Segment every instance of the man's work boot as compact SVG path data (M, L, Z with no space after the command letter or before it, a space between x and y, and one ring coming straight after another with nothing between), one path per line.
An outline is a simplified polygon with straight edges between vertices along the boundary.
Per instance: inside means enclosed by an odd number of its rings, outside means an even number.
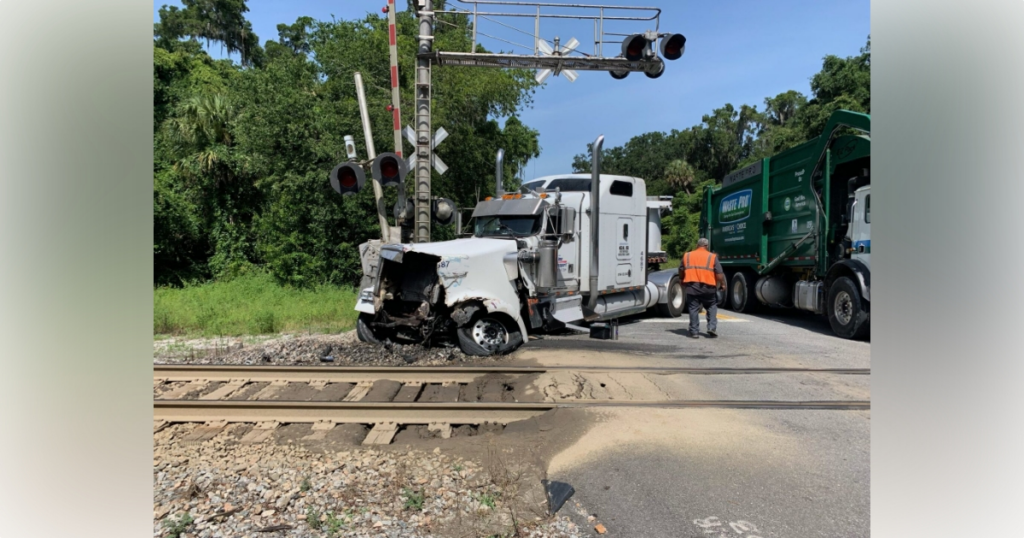
M699 337L698 333L692 332L688 332L688 337L691 338L695 339L699 338Z
M717 338L717 332L713 330L708 330L708 338Z

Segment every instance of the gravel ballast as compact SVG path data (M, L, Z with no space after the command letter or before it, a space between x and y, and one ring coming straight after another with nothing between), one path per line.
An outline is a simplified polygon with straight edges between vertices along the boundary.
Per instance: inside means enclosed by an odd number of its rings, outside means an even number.
M203 339L171 339L154 342L154 364L283 365L332 366L358 365L363 366L401 366L405 365L432 366L501 361L502 357L485 359L466 355L456 346L443 346L429 347L413 344L408 345L390 344L381 346L359 342L354 331L333 335L285 335L261 341L239 338Z
M201 444L188 444L181 440L195 425L174 425L154 434L154 536L168 536L179 530L179 538L267 537L272 536L344 537L420 537L509 535L517 525L521 536L567 538L588 535L564 516L549 517L543 491L537 476L496 451L485 464L444 453L439 447L430 452L354 447L344 450L319 452L288 444L238 445L236 436L249 427L242 425L229 426L218 436Z

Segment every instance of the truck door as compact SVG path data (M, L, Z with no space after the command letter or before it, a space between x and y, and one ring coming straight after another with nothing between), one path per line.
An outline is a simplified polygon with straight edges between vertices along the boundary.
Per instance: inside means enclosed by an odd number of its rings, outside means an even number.
M865 186L855 191L855 202L851 227L852 253L850 258L859 260L867 264L869 263L871 246L870 233L870 221L871 217L870 208L871 197L870 186Z

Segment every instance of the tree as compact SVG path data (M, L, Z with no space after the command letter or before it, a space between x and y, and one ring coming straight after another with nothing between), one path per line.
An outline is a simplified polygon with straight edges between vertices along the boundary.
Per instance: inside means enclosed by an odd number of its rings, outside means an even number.
M163 6L159 11L160 21L154 25L154 33L157 40L157 47L170 48L174 42L186 37L195 40L205 40L208 46L211 42L220 42L229 53L238 53L244 66L257 65L264 55L257 36L252 30L251 23L245 19L244 14L249 11L245 0L182 0L185 9Z
M668 164L665 171L665 180L673 188L682 190L690 195L693 184L696 179L696 173L692 166L684 160L676 159Z
M374 144L379 152L393 150L392 114L385 108L391 101L387 20L377 14L353 21L316 21L306 16L278 27L278 39L265 42L266 53L247 67L227 60L214 61L199 47L198 38L231 41L230 29L249 23L227 15L245 13L244 1L189 0L184 9L164 8L154 34L154 163L155 259L158 284L176 284L195 278L226 278L256 266L291 284L357 283L361 274L357 245L379 234L372 189L342 198L329 187L328 173L345 158L344 135L355 135L362 159L366 157L352 74L358 70L364 78ZM515 177L528 160L539 155L538 132L521 122L517 113L530 103L536 83L529 71L440 67L434 70L433 124L451 133L438 153L451 167L446 175L432 177L432 194L453 199L461 207L472 207L480 197L493 194L495 153L504 148L506 187L514 187ZM403 124L412 124L417 25L413 13L399 12L397 20ZM446 50L468 50L472 38L467 17L448 14L438 28L435 43ZM451 237L451 227L434 226L435 239ZM396 203L394 189L384 190L388 210Z

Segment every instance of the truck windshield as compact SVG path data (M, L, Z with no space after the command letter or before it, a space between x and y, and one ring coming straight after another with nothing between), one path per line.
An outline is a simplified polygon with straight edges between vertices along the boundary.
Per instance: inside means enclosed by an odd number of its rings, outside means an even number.
M533 235L540 231L540 216L490 216L476 219L474 236L479 237L497 237L501 236L512 237L521 237Z

